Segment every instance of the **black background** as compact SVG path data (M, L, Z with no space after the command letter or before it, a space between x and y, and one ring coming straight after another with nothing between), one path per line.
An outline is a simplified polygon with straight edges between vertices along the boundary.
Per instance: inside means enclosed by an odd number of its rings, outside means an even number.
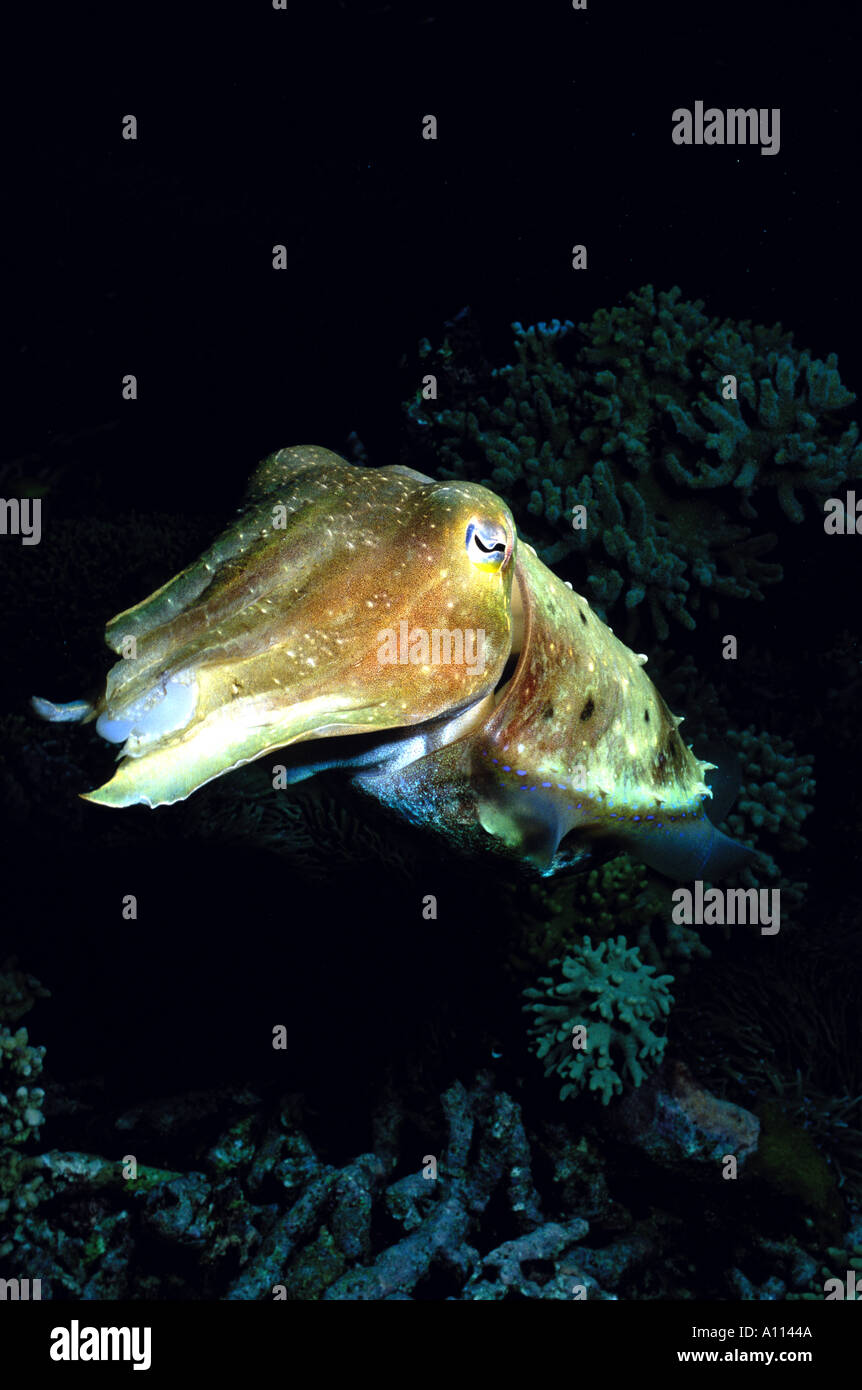
M581 13L566 5L289 4L286 12L256 5L118 8L109 18L87 6L44 11L39 34L7 50L5 150L5 457L46 451L56 435L118 420L107 461L113 505L164 499L188 509L230 507L255 460L284 443L316 442L337 448L356 429L373 465L391 461L399 449L401 401L415 383L398 374L402 355L469 303L491 347L508 344L511 320L584 319L645 283L706 299L707 312L789 326L818 357L838 350L845 381L859 382L855 289L858 82L850 12L839 4L592 4ZM781 108L781 150L775 157L750 147L677 147L671 142L672 110L707 103ZM123 404L118 383L126 371L138 375L139 401ZM569 250L576 241L589 247L589 271L574 273ZM421 140L421 117L437 115L439 140ZM288 270L270 268L274 243L288 246ZM138 141L121 139L122 116L137 115Z

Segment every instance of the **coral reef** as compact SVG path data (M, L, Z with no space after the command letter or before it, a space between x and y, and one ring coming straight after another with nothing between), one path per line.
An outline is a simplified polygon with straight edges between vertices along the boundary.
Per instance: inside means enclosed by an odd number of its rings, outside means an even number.
M756 861L740 873L740 881L750 886L780 887L782 894L782 923L786 921L788 912L802 903L808 884L790 880L783 876L771 850L783 856L796 855L808 845L801 831L802 824L813 808L815 785L812 756L798 754L791 740L779 738L752 726L740 731L727 729L724 736L739 758L742 780L737 800L722 826L735 838L756 850Z
M117 1117L114 1124L135 1151L194 1155L192 1168L139 1166L136 1179L124 1178L119 1162L73 1150L52 1150L38 1158L45 1200L21 1213L13 1250L17 1277L42 1280L42 1297L299 1300L608 1300L626 1298L782 1298L807 1289L827 1251L814 1237L800 1241L771 1220L761 1192L745 1183L739 1197L750 1218L724 1240L720 1234L727 1184L714 1183L715 1155L729 1146L743 1156L756 1139L756 1123L738 1107L719 1103L676 1066L649 1086L651 1105L665 1095L674 1113L638 1129L636 1157L649 1134L651 1162L674 1176L674 1210L637 1218L613 1188L602 1138L587 1121L576 1138L560 1123L536 1127L488 1072L450 1084L419 1124L411 1106L383 1093L374 1110L370 1149L351 1157L325 1157L303 1128L297 1098L280 1098L248 1089L226 1088L149 1102ZM612 1183L622 1180L640 1210L643 1169L622 1166ZM626 1110L615 1107L596 1115L625 1144ZM710 1234L696 1265L691 1263L691 1221Z
M281 1080L206 1088L138 1103L137 1076L116 1102L79 1107L81 1081L43 1083L39 1026L19 1024L45 991L11 960L0 973L0 1272L42 1279L44 1298L503 1300L588 1299L823 1299L823 1282L862 1264L859 1226L843 1229L862 1201L862 1075L852 974L859 971L858 896L804 891L821 865L793 866L805 850L814 790L812 747L829 806L831 763L850 760L860 675L858 639L846 631L822 668L823 700L793 670L813 658L792 648L707 666L708 628L692 637L705 674L667 650L651 654L664 696L687 716L686 742L718 734L738 755L742 786L723 827L758 852L743 882L782 889L782 935L765 943L755 933L701 935L670 920L669 887L624 853L573 878L514 887L477 878L421 929L440 960L458 958L468 1009L417 970L399 977L400 947L368 967L388 981L380 997L420 1018L421 1054L347 1118L327 1115L328 1089L285 1097ZM411 466L486 481L510 500L527 539L591 594L613 622L660 635L742 597L758 598L780 576L762 531L787 529L859 467L859 445L833 359L816 363L779 331L707 320L698 305L646 290L588 323L517 328L515 364L493 373L474 342L467 365L450 345L422 357L440 381L440 402L410 403ZM410 836L398 837L328 780L275 792L267 766L246 769L166 813L93 820L75 793L96 780L81 768L107 751L16 712L1 714L0 791L17 825L54 842L110 863L110 849L194 842L283 855L288 867L256 859L276 904L289 892L292 930L287 946L229 947L238 998L256 994L278 948L295 966L298 941L336 914L320 887L336 876L346 904L363 868L397 884L423 882ZM34 552L5 551L14 596L5 617L8 647L16 612L34 614L12 660L18 711L56 631L63 695L76 695L102 646L101 619L196 552L210 519L74 517ZM560 1107L527 1052L514 999L525 984L532 1044L569 1103ZM835 833L850 857L859 836L858 779L845 779L849 813ZM724 1151L743 1156L739 1185L713 1180ZM463 965L486 922L479 987ZM256 1076L257 1054L238 1043L240 1077ZM739 401L721 399L723 374L738 375ZM140 1154L135 1180L124 1177L117 1154ZM573 1050L571 1026L587 1025L589 1049ZM576 504L587 505L587 531L571 527ZM387 919L382 905L367 913L375 934ZM312 1064L305 1056L293 1084L305 1086ZM437 1177L423 1175L429 1153L439 1157ZM687 968L712 951L709 971Z
M521 941L512 942L513 962L522 972L546 969L551 959L563 955L586 935L598 941L622 933L638 951L643 961L659 970L672 962L677 973L687 973L693 958L708 959L711 953L696 929L672 921L671 885L626 853L621 853L572 879L548 880L529 886L529 902L522 908Z
M215 1093L194 1103L165 1100L119 1120L134 1131L170 1114L172 1135L186 1147L204 1122L233 1104L247 1113L208 1148L201 1168L187 1173L142 1168L137 1179L125 1182L116 1163L75 1152L45 1154L39 1161L55 1201L55 1219L48 1223L33 1213L27 1230L19 1233L15 1258L27 1276L43 1279L43 1298L83 1291L83 1297L145 1297L156 1292L156 1279L147 1268L131 1270L130 1251L140 1239L163 1256L171 1249L184 1273L159 1280L159 1296L314 1299L401 1299L419 1296L431 1284L450 1281L453 1295L482 1273L482 1288L462 1297L504 1296L509 1284L501 1275L498 1292L488 1291L489 1269L472 1243L492 1202L504 1204L513 1229L549 1243L531 1172L532 1159L519 1106L484 1074L468 1089L457 1081L441 1098L446 1131L435 1176L422 1174L428 1159L400 1155L399 1134L405 1119L391 1102L382 1103L375 1120L375 1149L337 1167L320 1159L284 1104L272 1120L261 1124L262 1098L254 1093ZM560 1251L562 1255L590 1229L584 1219L570 1221Z
M13 1144L25 1143L32 1137L37 1137L44 1120L40 1107L44 1097L44 1090L29 1084L40 1075L45 1048L30 1045L27 1029L22 1027L14 1033L4 1025L0 1030L0 1083L4 1088L0 1093L0 1141Z
M862 1282L862 1231L857 1221L855 1228L851 1229L843 1246L828 1246L826 1252L830 1264L821 1264L818 1272L815 1262L811 1261L812 1267L806 1269L808 1288L806 1292L787 1292L787 1300L821 1301L827 1298L835 1299L839 1297L836 1288L836 1284L842 1287L843 1297L848 1298L848 1283L855 1286L852 1296L857 1302L860 1298L859 1288ZM828 1281L832 1281L827 1292Z
M601 1089L605 1101L644 1074L638 1057L662 1058L665 1039L651 1040L643 1015L622 1007L614 1018L605 1014L596 1058L571 1048L571 1027L582 1020L575 1001L586 988L590 970L597 971L591 940L598 938L614 954L613 934L620 929L633 944L624 955L629 979L649 964L654 976L643 976L643 1000L650 1000L653 986L663 1014L674 1001L659 985L675 977L657 974L673 961L676 974L686 975L693 958L711 955L698 930L672 922L670 889L624 853L586 872L571 883L535 887L528 917L526 959L515 957L522 974L529 964L543 971L564 957L565 986L542 977L539 991L529 988L523 991L530 1000L544 999L544 1011L530 1028L541 1059L547 1059L546 1074L555 1071L569 1079L560 1096L564 1098L585 1088ZM781 891L782 925L790 925L804 901L807 884L784 877L774 856L796 855L808 845L800 830L813 805L813 757L799 756L790 740L775 738L752 727L739 732L725 730L725 740L739 758L742 781L734 808L723 823L724 830L755 850L756 859L738 873L738 881L750 887L778 887ZM614 1071L610 1052L612 1040L617 1052L635 1060ZM848 1093L834 1098L833 1105L848 1113L856 1100ZM720 709L715 689L710 687L703 706ZM560 1003L563 998L574 1000L567 1008ZM726 722L723 713L717 714L719 726Z
M718 597L762 599L764 587L781 579L781 567L764 559L776 540L772 533L753 535L748 523L757 519L754 500L778 501L779 514L796 523L805 515L801 493L819 507L862 463L858 424L840 418L856 397L841 384L835 354L822 361L796 349L780 324L769 328L706 317L702 301L684 301L678 288L656 294L650 285L628 295L626 305L596 312L588 323L554 322L526 328L514 323L515 362L478 376L459 367L448 341L436 353L425 339L420 346L420 368L438 376L439 408L419 394L406 405L411 465L447 477L476 477L509 500L521 531L550 565L574 556L589 597L605 617L646 604L659 639L667 637L670 618L691 629L703 603L715 615ZM737 378L737 397L725 400L727 376ZM586 526L572 528L575 507L584 507Z
M583 1090L600 1091L604 1105L623 1090L624 1080L637 1087L663 1055L667 1039L652 1027L667 1015L673 1002L668 986L674 981L671 975L657 975L654 966L644 965L635 947L627 950L625 937L603 941L594 948L588 935L575 953L550 964L561 967L562 981L543 976L536 987L523 991L530 1002L523 1008L534 1016L530 1031L538 1058L545 1061L545 1075L556 1073L565 1079L559 1098L564 1099ZM583 1026L587 1032L582 1047L573 1038L573 1028Z
M596 938L602 939L610 935L635 931L647 911L648 872L644 866L629 855L623 853L584 873L568 886L569 911L567 915L571 924L567 930L585 934L589 931Z
M42 1072L45 1048L31 1043L25 1026L14 1031L6 1024L15 1022L31 1008L36 998L49 994L32 975L17 969L17 962L13 959L6 962L0 975L0 1258L13 1249L15 1233L25 1214L38 1203L42 1184L40 1175L34 1173L23 1151L37 1141L45 1118L42 1110L45 1094L43 1088L35 1084Z

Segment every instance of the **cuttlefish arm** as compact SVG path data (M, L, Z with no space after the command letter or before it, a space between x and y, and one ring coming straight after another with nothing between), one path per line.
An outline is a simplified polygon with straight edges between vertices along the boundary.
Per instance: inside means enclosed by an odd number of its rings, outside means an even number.
M493 692L510 650L514 525L507 506L476 484L436 483L405 468L356 468L323 448L301 447L281 451L264 461L251 480L237 519L202 557L144 601L109 621L106 640L123 658L109 671L104 694L83 713L106 739L124 744L115 776L86 799L113 806L171 804L234 767L304 740L409 729L459 717ZM482 661L441 666L381 659L383 634L400 631L402 622L411 631L482 629ZM71 714L45 700L35 704L45 718L82 718L80 701Z
M528 546L519 542L516 559L515 620L517 665L486 718L458 739L405 768L358 773L356 783L418 824L432 824L473 852L490 849L506 857L528 861L545 874L589 856L600 841L627 849L671 878L683 879L731 873L751 853L716 830L704 809L711 793L704 776L714 765L699 761L679 736L678 724L643 668L646 659L632 653L592 611L588 603L547 569Z

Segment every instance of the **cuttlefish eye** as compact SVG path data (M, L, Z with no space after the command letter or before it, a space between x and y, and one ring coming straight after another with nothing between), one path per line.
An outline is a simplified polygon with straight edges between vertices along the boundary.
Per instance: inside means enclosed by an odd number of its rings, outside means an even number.
M512 547L512 536L508 529L502 524L494 522L473 520L466 526L465 545L469 560L480 569L494 571L501 569L511 555Z

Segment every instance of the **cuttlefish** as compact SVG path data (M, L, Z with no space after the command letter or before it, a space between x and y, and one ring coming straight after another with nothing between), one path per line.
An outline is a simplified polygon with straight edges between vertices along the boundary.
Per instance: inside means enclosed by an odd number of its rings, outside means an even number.
M243 764L278 752L284 784L340 767L357 786L414 824L433 828L470 854L493 853L549 873L620 846L675 879L730 873L748 852L717 830L707 815L709 762L700 761L680 737L679 725L643 668L646 658L631 652L573 589L554 575L519 536L507 504L478 483L437 481L405 467L359 468L321 447L293 447L269 456L253 474L236 520L201 557L145 600L109 621L106 642L120 656L98 697L62 705L36 698L33 705L45 719L93 722L102 738L121 745L116 773L85 799L109 807L170 805Z

